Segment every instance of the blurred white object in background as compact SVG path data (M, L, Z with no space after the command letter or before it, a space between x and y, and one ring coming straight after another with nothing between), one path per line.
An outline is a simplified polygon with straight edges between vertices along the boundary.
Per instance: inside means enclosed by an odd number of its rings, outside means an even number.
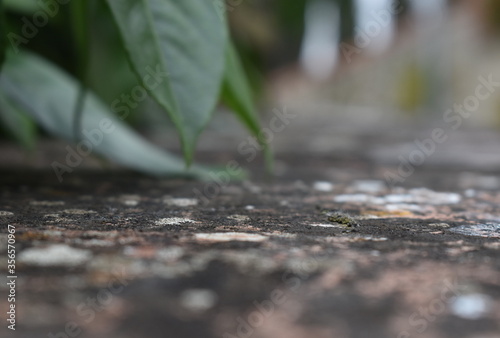
M356 46L364 50L371 55L379 55L389 48L395 36L395 21L392 0L355 0L356 17L355 40Z
M410 3L411 14L415 25L416 39L415 50L416 62L424 80L424 87L426 90L424 94L424 101L420 107L420 115L429 117L435 114L434 118L440 119L439 114L452 104L451 86L453 74L453 67L450 61L452 54L453 26L449 11L449 7L446 0L411 0Z
M305 29L300 56L300 64L307 76L314 80L319 82L326 81L333 73L338 62L339 56L339 51L338 47L340 40L340 14L338 6L333 1L323 0L313 0L308 2L305 15Z

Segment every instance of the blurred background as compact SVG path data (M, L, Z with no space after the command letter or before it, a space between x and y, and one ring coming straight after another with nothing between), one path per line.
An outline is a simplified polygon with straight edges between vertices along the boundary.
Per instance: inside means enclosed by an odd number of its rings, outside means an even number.
M416 121L424 119L441 119L444 111L474 93L479 76L500 78L499 65L500 2L492 0L479 1L411 0L401 1L381 0L310 0L291 3L284 1L241 1L241 6L230 9L231 25L241 50L262 72L261 84L263 94L270 102L295 103L329 101L333 104L366 107L395 111L407 115ZM471 119L471 125L499 126L500 98L496 97L485 102Z
M264 120L272 115L273 109L286 109L299 113L301 119L285 132L295 136L281 139L288 149L312 148L319 152L349 151L356 142L335 136L335 130L345 133L355 130L380 135L380 130L387 130L412 139L412 131L445 124L445 112L474 94L481 78L500 79L500 2L496 0L294 0L225 0L226 7L233 36L251 81ZM89 86L108 104L135 85L136 81L122 52L118 33L104 4L93 0L92 38L87 76ZM73 31L78 31L78 19L70 15L70 6L61 6L61 12L25 46L54 61L81 79L83 60ZM151 99L143 101L126 120L150 137L172 149L178 148L176 136L163 132L170 122ZM494 93L462 121L459 132L472 128L495 132L500 126L500 96ZM235 150L234 142L220 142L225 136L245 133L222 107L199 145L202 150L215 146ZM39 8L34 1L6 0L7 22L16 22ZM375 153L390 160L395 151L389 148ZM301 132L311 136L306 146L300 136ZM280 140L276 137L274 148L280 149ZM366 146L371 142L371 137L363 139ZM213 138L210 130L214 131L220 138ZM38 131L42 138L48 136ZM4 131L2 138L9 138Z

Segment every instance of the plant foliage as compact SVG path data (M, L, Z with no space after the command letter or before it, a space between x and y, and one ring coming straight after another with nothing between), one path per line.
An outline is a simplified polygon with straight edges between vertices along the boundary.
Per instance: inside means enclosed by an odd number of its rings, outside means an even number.
M0 61L4 63L0 75L0 124L26 147L33 147L36 130L32 121L51 134L69 141L76 141L75 146L85 143L92 146L93 151L121 164L143 172L159 175L180 175L191 164L198 136L209 121L218 102L225 102L262 144L259 124L253 103L252 94L236 51L230 41L225 14L217 2L202 0L91 0L77 4L65 4L54 1L47 7L48 2L0 0L0 16L8 12L8 20L0 19ZM185 162L146 141L124 122L117 106L105 100L118 94L123 88L108 89L101 85L110 75L95 70L100 60L111 69L121 67L123 58L127 60L136 82L166 113L179 133ZM31 40L55 38L51 34L59 34L58 38L72 44L71 51L75 56L75 64L54 57L50 61L40 54L51 56L52 50L43 50ZM207 172L195 166L189 171L196 176L204 176ZM113 131L104 132L100 126L105 119ZM58 169L64 173L73 169L66 164ZM97 34L92 27L107 27ZM39 17L49 18L45 24ZM117 48L113 41L121 41ZM111 28L108 24L109 20L114 23ZM109 48L102 48L109 42Z

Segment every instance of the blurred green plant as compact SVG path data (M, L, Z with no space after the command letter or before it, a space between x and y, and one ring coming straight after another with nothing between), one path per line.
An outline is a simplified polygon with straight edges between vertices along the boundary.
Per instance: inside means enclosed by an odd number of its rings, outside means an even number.
M24 146L32 148L35 143L37 131L35 123L48 133L75 143L78 153L97 153L133 169L156 175L183 175L187 172L198 177L207 177L205 170L197 166L190 167L198 136L209 121L219 101L226 104L264 147L269 163L271 158L269 148L262 138L258 119L253 102L253 95L235 49L229 36L223 1L189 0L90 0L86 1L52 0L0 0L0 61L4 62L0 75L0 124ZM179 134L184 157L183 161L147 142L124 122L147 98L152 98L170 118ZM60 173L71 172L75 166L65 163L54 169Z

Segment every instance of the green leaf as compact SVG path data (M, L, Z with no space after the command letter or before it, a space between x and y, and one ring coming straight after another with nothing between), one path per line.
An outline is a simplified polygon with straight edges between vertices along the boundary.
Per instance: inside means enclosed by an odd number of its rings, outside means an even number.
M34 148L36 137L36 127L32 119L29 118L24 111L23 111L9 100L1 91L0 93L0 122L14 138L26 148L30 150Z
M73 119L72 112L78 93L79 85L74 79L42 58L26 52L21 52L17 54L8 53L3 72L0 76L0 91L12 102L16 104L28 113L45 129L53 135L72 141L73 137L72 127ZM107 108L93 93L87 92L82 120L82 130L86 145L91 147L95 152L105 156L121 164L145 173L162 176L194 176L204 178L208 177L208 172L198 167L193 167L187 174L183 161L165 152L144 140L122 121L109 113ZM72 150L77 151L81 142ZM62 164L72 168L69 163Z
M227 40L227 29L224 15L213 0L106 0L109 6L119 29L133 68L140 80L146 84L151 81L151 73L155 72L160 85L148 88L155 99L167 112L179 132L186 162L191 163L197 137L209 120L217 102L224 71L224 53Z
M6 33L7 35L5 24L5 20L4 9L3 0L0 0L0 70L4 61L6 49Z
M94 1L89 1L71 2L71 10L73 34L75 43L75 48L77 52L78 62L78 78L80 81L80 86L78 96L74 106L73 121L73 133L75 141L79 141L81 137L80 133L83 110L88 87L87 82L87 71L89 62L90 52L89 28L90 22L89 18L90 6Z
M232 43L229 41L226 51L226 66L224 79L221 92L222 100L238 117L254 135L261 145L264 151L267 167L269 172L273 172L273 156L270 148L262 136L259 121L253 101L252 91L248 82L243 68L236 50Z
M31 14L35 12L40 9L40 5L36 1L32 0L4 0L5 6L7 9L21 13L27 14Z

